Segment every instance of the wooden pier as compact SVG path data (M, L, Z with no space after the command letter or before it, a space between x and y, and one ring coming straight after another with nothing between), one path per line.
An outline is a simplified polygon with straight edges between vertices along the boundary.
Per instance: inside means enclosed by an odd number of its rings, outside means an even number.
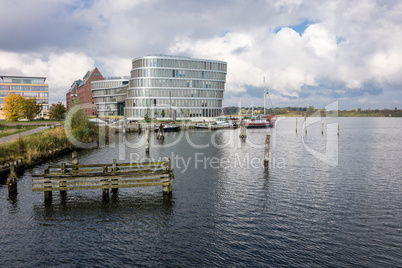
M79 190L102 189L103 198L109 196L109 189L116 191L120 188L145 187L156 186L162 186L164 195L172 193L172 179L174 178L173 171L170 166L170 159L166 157L163 162L121 163L117 164L115 158L111 164L105 164L69 165L65 163L58 165L50 165L44 170L44 174L32 175L32 191L43 191L45 196L45 201L51 201L53 191L60 191L61 193L72 190Z

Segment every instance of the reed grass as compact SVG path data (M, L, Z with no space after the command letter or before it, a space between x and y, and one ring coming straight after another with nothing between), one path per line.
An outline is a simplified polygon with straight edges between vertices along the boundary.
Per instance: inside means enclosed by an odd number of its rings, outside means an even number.
M68 148L66 147L71 146L62 127L56 127L58 128L45 130L42 132L23 137L20 137L16 140L0 144L0 162L9 161L14 161L20 158L24 160L28 164L32 162L32 161L45 153L49 153L50 150L61 149Z
M26 163L30 164L39 158L44 157L48 157L52 151L65 149L74 147L67 138L65 128L60 126L53 129L48 129L41 132L30 135L24 137L20 137L16 140L0 144L0 164L7 161L14 161L21 158ZM81 112L72 118L71 131L75 139L81 142L86 143L97 142L99 139L99 129L94 124L89 122L86 116Z

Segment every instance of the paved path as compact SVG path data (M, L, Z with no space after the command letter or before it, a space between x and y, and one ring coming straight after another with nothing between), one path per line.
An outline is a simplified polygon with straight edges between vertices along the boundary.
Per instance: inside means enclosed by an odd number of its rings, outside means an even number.
M44 126L42 127L40 127L33 129L20 133L8 136L1 138L0 139L0 143L11 141L19 138L19 136L24 136L32 134L43 131L44 130L48 128L49 127Z

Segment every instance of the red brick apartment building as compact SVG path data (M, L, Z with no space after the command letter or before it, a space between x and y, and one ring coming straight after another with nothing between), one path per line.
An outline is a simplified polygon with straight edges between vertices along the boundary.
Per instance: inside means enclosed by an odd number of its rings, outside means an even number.
M78 80L74 81L66 95L66 104L67 110L71 109L75 101L77 101L81 104L90 104L92 108L87 108L83 109L86 115L96 115L97 113L95 107L94 100L92 95L91 84L92 81L104 80L103 76L97 68L96 68L91 71L88 71L85 75L82 80Z

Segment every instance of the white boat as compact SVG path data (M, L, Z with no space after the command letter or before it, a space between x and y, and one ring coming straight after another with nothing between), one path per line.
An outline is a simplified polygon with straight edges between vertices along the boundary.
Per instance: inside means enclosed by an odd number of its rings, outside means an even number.
M204 123L197 123L195 126L195 128L200 129L208 129L212 130L228 128L232 128L234 125L233 123L227 120L225 119L227 118L216 118L218 119L214 122Z
M249 118L247 118L244 120L244 124L246 128L264 128L270 126L270 121L268 120L264 117L257 116L253 116Z

